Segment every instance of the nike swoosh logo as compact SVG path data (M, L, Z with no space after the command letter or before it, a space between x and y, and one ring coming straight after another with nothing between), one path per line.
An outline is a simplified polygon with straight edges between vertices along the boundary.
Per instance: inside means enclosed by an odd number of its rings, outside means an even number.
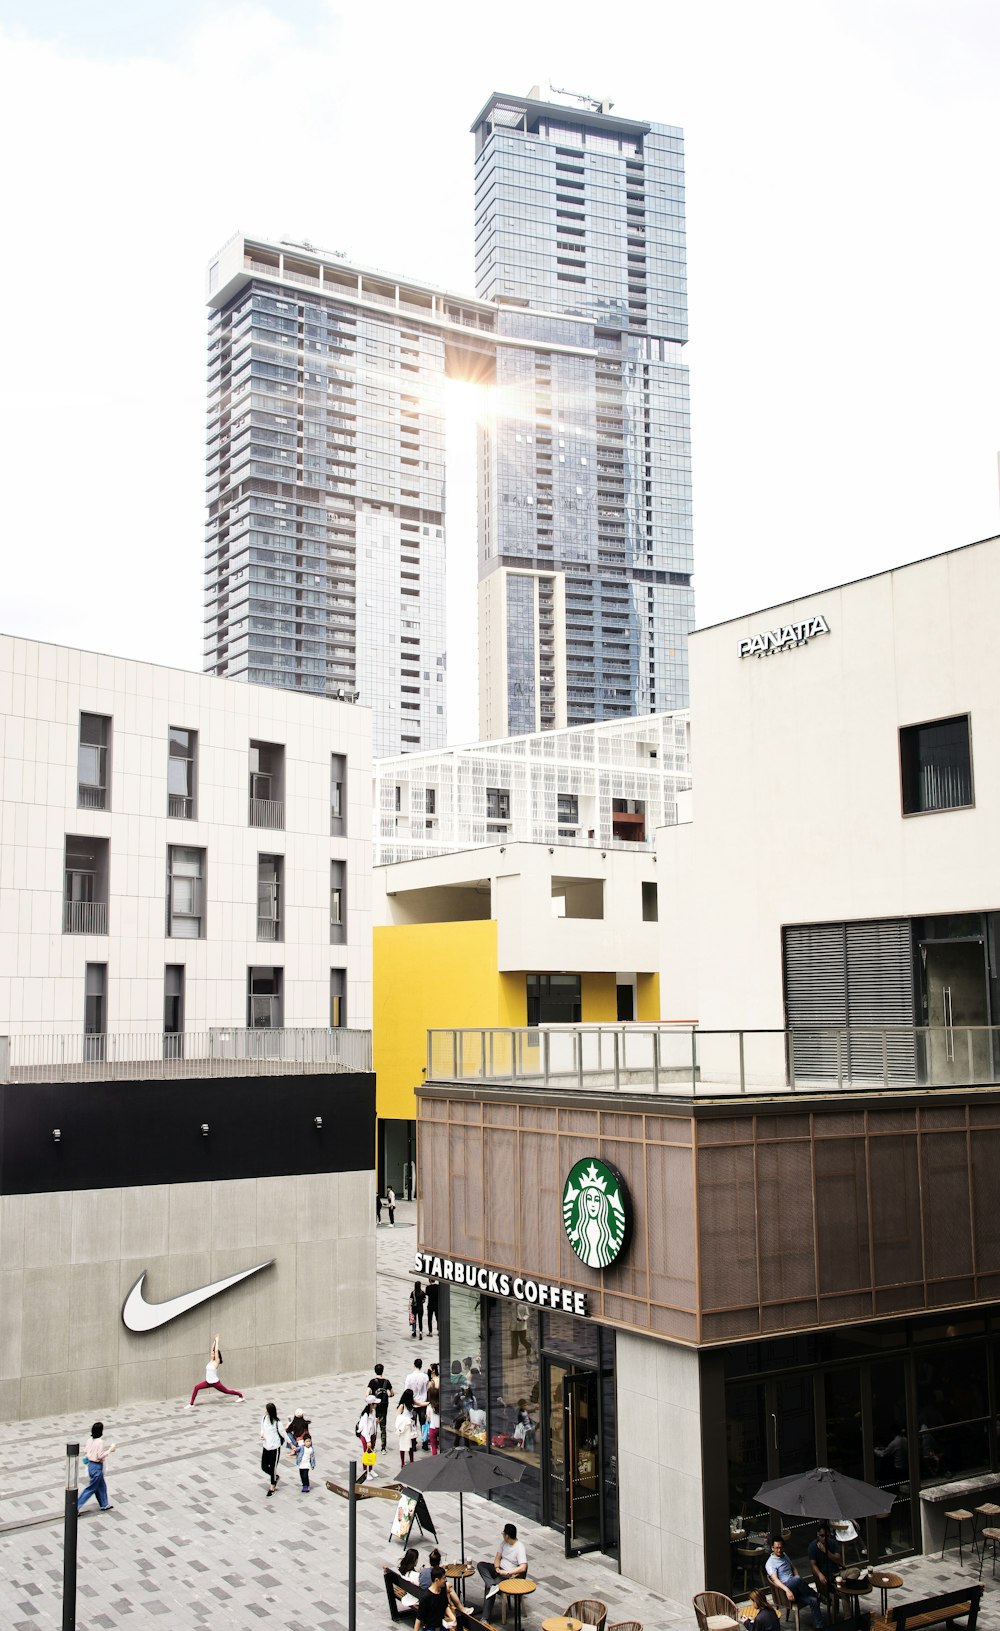
M122 1307L122 1320L127 1328L138 1333L149 1332L170 1322L186 1312L271 1265L274 1259L159 1303L150 1303L144 1298L142 1288L148 1271L143 1271L129 1292Z

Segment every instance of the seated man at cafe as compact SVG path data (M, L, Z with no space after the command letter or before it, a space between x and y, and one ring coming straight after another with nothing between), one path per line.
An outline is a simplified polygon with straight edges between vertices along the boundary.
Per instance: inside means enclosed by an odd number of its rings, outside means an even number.
M499 1586L504 1580L527 1577L527 1555L523 1542L518 1540L516 1526L509 1522L504 1526L501 1544L492 1563L484 1561L477 1564L477 1570L485 1584L484 1618L489 1619L499 1591Z
M439 1564L432 1567L430 1585L420 1599L415 1622L415 1631L444 1631L455 1626L463 1611L447 1580L444 1568Z
M827 1523L821 1523L817 1529L816 1536L808 1548L808 1557L818 1592L821 1596L832 1597L834 1578L841 1568L842 1554L831 1537Z
M822 1631L824 1624L820 1602L815 1592L795 1571L791 1562L785 1554L783 1539L779 1537L772 1540L771 1553L764 1567L774 1589L776 1602L781 1603L783 1595L788 1601L809 1608L816 1631Z

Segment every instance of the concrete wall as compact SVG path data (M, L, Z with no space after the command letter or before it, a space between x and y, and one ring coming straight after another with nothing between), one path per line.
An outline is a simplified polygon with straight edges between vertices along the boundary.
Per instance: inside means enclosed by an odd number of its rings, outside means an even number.
M705 1588L705 1574L699 1365L696 1351L619 1330L616 1343L618 1459L622 1573L681 1603Z
M374 1175L371 1170L89 1191L4 1195L0 1206L0 1421L70 1411L98 1413L131 1399L184 1396L203 1375L212 1335L219 1331L225 1358L222 1380L237 1390L329 1371L355 1371L369 1362L374 1348L375 1311ZM157 1330L140 1336L127 1330L120 1317L123 1300L143 1270L149 1271L143 1295L157 1303L272 1258L273 1266Z

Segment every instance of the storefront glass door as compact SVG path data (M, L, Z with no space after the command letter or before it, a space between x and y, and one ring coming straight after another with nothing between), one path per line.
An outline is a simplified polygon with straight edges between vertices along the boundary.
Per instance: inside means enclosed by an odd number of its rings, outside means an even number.
M603 1544L600 1490L600 1471L601 1463L599 1421L598 1378L593 1371L567 1376L563 1382L565 1426L564 1430L566 1503L565 1548L567 1556L600 1548Z

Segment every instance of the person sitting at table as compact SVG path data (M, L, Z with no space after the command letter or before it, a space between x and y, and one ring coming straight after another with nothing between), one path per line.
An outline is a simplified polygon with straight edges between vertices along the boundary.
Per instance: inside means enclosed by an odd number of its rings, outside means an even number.
M780 1631L780 1620L769 1599L767 1591L762 1588L756 1588L750 1592L750 1599L755 1611L754 1616L746 1622L748 1631Z
M777 1594L780 1590L789 1601L809 1608L815 1631L823 1631L824 1622L820 1602L814 1590L796 1573L790 1560L785 1554L783 1540L779 1537L772 1541L771 1554L768 1558L765 1567L774 1589L776 1602L780 1603L781 1599Z
M419 1590L422 1584L422 1572L418 1568L419 1555L417 1549L411 1547L404 1553L396 1572L405 1580L413 1584L417 1590L412 1594L408 1594L399 1599L399 1606L402 1611L409 1611L418 1608L419 1604L418 1597Z
M448 1631L459 1623L463 1617L463 1610L447 1580L444 1568L439 1564L432 1568L430 1585L420 1599L414 1631Z
M477 1564L477 1571L484 1581L485 1591L483 1617L489 1620L502 1580L527 1577L527 1555L523 1542L518 1540L516 1526L510 1522L504 1526L500 1547L492 1563L483 1560Z
M419 1584L422 1590L427 1590L430 1586L433 1568L442 1565L441 1551L435 1547L430 1551L427 1564L419 1572Z
M828 1525L824 1522L818 1526L816 1536L808 1548L808 1557L819 1595L832 1599L834 1578L841 1568L842 1555L831 1538Z

